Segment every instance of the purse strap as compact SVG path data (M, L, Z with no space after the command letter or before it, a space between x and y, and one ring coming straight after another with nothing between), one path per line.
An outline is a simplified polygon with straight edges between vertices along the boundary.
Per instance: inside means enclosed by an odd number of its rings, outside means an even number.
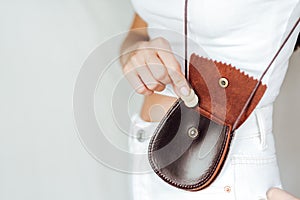
M185 0L184 13L184 59L185 57L184 61L185 71L185 77L187 81L188 79L188 67L187 52L188 54L187 49L187 34L188 36L187 22L188 6L188 0Z
M251 102L255 94L258 89L259 86L262 81L262 80L265 76L265 75L269 70L272 65L276 59L287 42L294 31L298 25L300 21L300 16L297 21L286 37L284 41L280 47L277 51L273 58L266 69L264 71L258 81L250 95L245 104L242 110L237 119L233 125L233 129L234 131L236 127L244 113L248 110L247 109Z
M295 30L298 25L300 21L300 17L299 17L295 24L286 37L284 41L281 45L279 49L277 51L267 67L262 74L257 83L252 91L243 108L237 119L233 125L232 129L235 130L235 129L241 118L247 110L248 106L250 105L251 101L253 98L258 89L259 86L262 80L265 76L280 53ZM184 64L185 68L185 77L188 81L188 66L187 53L188 55L187 48L187 41L188 31L187 26L188 4L188 0L185 0L184 13L184 47L185 49L184 54L185 60Z

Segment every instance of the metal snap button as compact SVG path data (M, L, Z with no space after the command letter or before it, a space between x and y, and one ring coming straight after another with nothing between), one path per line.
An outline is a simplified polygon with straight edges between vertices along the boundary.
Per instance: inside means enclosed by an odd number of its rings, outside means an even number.
M219 79L219 85L223 88L229 87L228 86L229 82L228 79L227 79L223 77Z
M198 130L194 127L192 127L188 129L188 136L193 139L195 139L199 134Z
M230 193L231 191L231 187L229 186L225 186L224 189L225 192Z
M143 129L139 129L137 132L137 140L140 142L144 142L146 138L145 137L145 131Z

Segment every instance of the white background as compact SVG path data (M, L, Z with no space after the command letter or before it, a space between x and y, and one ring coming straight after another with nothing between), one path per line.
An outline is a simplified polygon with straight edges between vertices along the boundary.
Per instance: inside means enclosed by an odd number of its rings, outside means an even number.
M129 0L25 0L0 0L0 200L66 200L127 199L126 174L105 167L92 158L81 144L76 132L72 106L72 97L76 78L84 61L92 50L111 36L127 30L132 19L133 13ZM276 103L274 128L283 183L287 190L299 196L300 174L299 144L300 138L299 130L300 108L299 76L300 72L300 51L292 57L291 65L280 95ZM124 145L126 141L121 140L119 145Z

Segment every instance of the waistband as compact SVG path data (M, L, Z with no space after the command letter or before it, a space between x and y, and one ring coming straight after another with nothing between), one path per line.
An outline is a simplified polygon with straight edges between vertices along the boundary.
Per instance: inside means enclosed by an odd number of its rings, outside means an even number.
M269 104L255 109L254 110L245 122L236 130L235 131L235 138L240 138L251 137L259 135L263 132L263 133L268 134L272 133L273 109L273 104Z
M268 134L272 133L272 128L273 108L273 104L268 104L268 105L258 108L254 109L254 110L245 122L236 130L235 131L235 139L239 139L243 138L254 137L261 134L262 132L266 134ZM131 119L133 127L133 132L137 132L138 131L143 130L144 136L146 138L148 138L152 136L155 130L159 123L160 122L150 122L144 121L137 113L133 115Z

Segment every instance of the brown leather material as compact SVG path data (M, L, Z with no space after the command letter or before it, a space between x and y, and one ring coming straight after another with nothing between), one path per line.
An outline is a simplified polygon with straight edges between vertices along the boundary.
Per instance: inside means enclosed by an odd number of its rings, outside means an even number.
M224 63L218 62L192 54L190 59L189 70L189 82L194 89L200 100L199 106L209 114L206 117L232 125L236 122L238 117L247 101L251 93L259 81L249 76L232 66ZM248 118L259 102L265 92L267 87L260 82L258 88L253 97L246 111L241 117L236 127L237 128ZM219 81L222 77L228 79L228 86L224 88L220 86Z
M159 124L154 135L150 141L148 154L150 165L158 176L168 183L178 188L190 191L198 191L210 185L215 179L221 170L229 150L234 131L237 128L247 119L259 102L266 90L266 85L262 85L262 80L295 29L300 22L300 17L269 64L262 74L259 80L256 80L230 65L200 57L195 54L191 54L188 74L187 70L187 6L188 0L185 0L184 15L185 51L185 78L189 74L189 82L200 99L199 105L194 108L188 108L181 99L178 99L166 114Z
M264 76L282 49L292 33L300 22L300 17L297 22L281 46L268 66L263 73L259 80L256 80L237 69L233 66L211 60L192 54L190 59L189 68L189 81L200 100L199 105L194 108L188 108L181 99L178 99L166 114L159 124L153 136L150 141L148 154L150 165L158 176L168 183L178 188L190 191L197 191L209 186L215 179L221 170L223 166L230 148L230 144L234 134L234 130L240 126L249 116L257 105L265 92L266 86L261 83ZM185 59L187 54L186 42L187 30L187 0L185 2ZM187 69L187 61L185 66Z
M150 164L154 170L163 180L176 187L191 191L197 191L209 186L216 177L224 163L229 147L232 136L231 126L226 124L220 124L213 121L201 114L201 108L188 108L181 99L178 99L170 109L160 123L156 130L156 134L151 139L149 147L149 158ZM195 139L191 138L188 133L192 126L197 129L199 134Z
M181 189L192 191L198 191L210 185L217 176L224 164L230 145L233 136L233 132L232 128L238 118L258 81L250 77L234 67L226 64L214 61L192 54L190 59L189 68L189 82L200 100L199 105L193 108L188 108L181 99L178 99L163 118L150 141L149 148L149 158L150 164L157 175L170 184ZM256 106L266 90L266 86L259 83L258 89L254 95L244 115L240 118L237 127L249 116ZM189 134L192 126L197 130L199 135L195 138L191 138ZM220 79L225 80L225 84L220 83Z

